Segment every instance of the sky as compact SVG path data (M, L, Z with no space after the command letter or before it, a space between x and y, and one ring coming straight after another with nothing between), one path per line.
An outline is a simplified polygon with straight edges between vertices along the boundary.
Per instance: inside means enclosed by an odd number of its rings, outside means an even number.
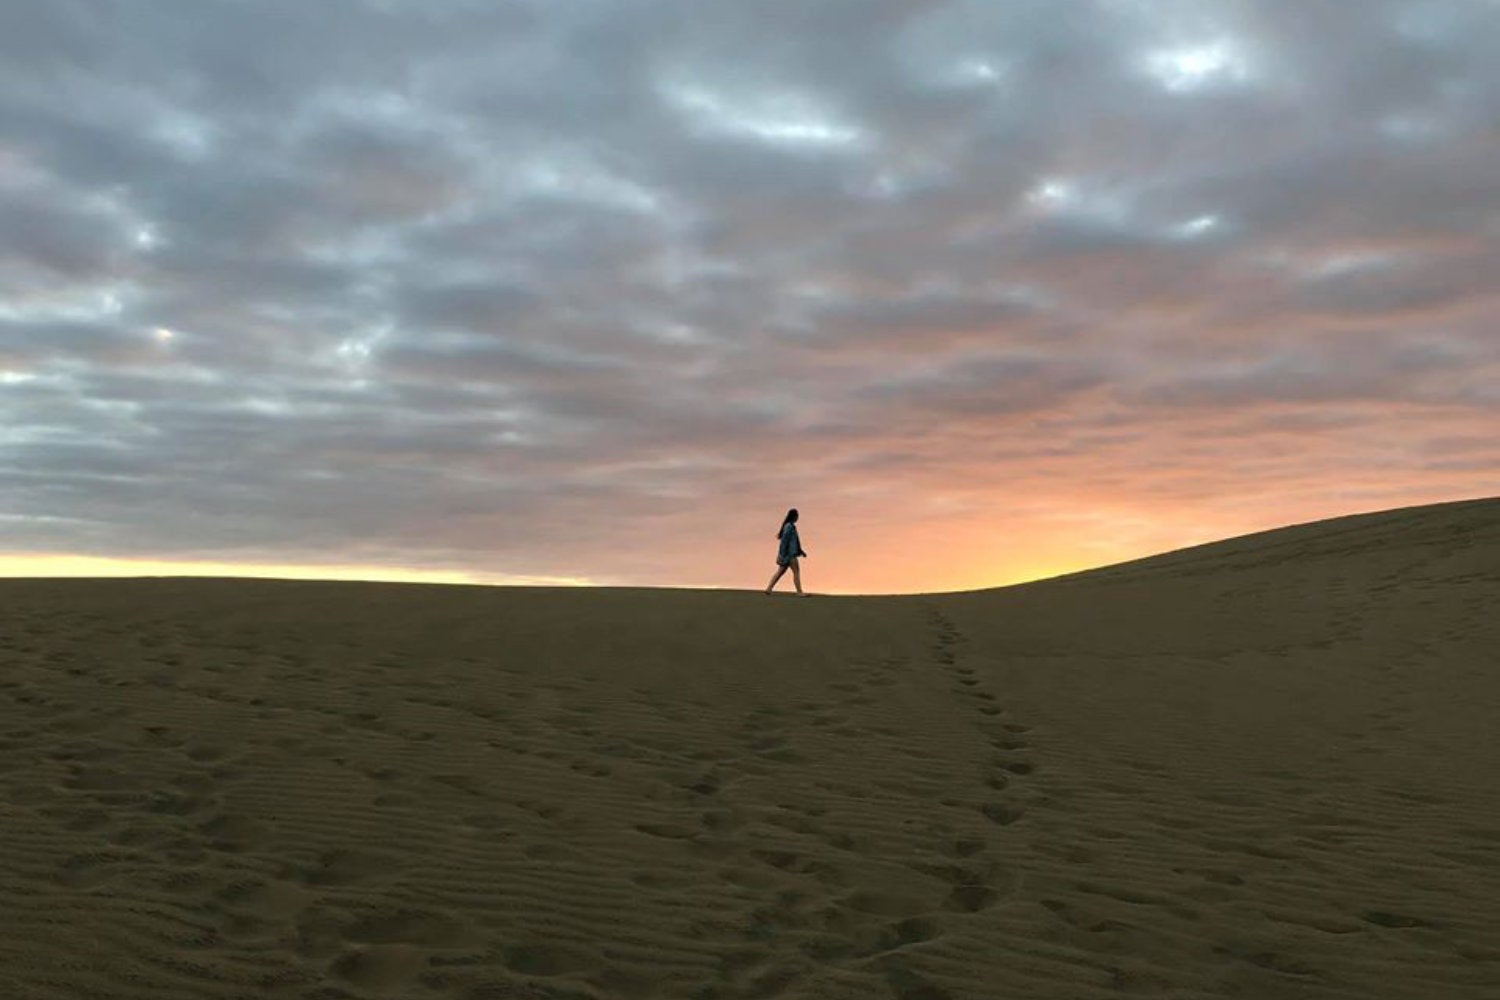
M0 5L0 575L192 573L699 587L764 587L785 508L800 508L806 586L832 593L918 592L1003 585L1281 525L1362 511L1500 493L1500 2L1308 0L713 0L255 0L26 0Z

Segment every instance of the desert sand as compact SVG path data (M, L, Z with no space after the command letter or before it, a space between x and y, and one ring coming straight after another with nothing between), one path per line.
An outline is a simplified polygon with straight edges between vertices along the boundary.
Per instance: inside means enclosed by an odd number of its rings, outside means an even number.
M0 997L30 998L898 998L1500 998L1500 500L1482 500L1346 518L1269 532L1051 581L969 594L795 600L749 592L531 589L197 579L0 581Z

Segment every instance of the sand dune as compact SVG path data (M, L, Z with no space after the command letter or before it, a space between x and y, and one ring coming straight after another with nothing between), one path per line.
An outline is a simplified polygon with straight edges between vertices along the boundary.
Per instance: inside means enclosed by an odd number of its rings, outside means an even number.
M1320 522L1023 587L956 595L798 600L728 592L510 589L218 580L0 581L0 996L8 998L794 998L1227 997L1500 998L1500 502L1492 499Z

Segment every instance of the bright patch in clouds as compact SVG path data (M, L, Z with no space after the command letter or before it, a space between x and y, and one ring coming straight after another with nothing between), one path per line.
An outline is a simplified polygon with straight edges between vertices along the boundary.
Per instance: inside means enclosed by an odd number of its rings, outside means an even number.
M861 130L842 122L805 95L789 91L773 91L735 97L696 84L680 84L666 89L671 100L692 120L706 129L749 138L772 144L842 147L858 143L862 136Z
M1198 216L1179 224L1175 228L1176 234L1181 237L1190 239L1210 233L1220 226L1220 219L1213 215Z
M1063 208L1077 203L1079 199L1075 186L1068 181L1056 179L1049 179L1041 182L1028 193L1027 200L1032 205L1044 209Z
M1240 84L1251 79L1250 65L1247 59L1230 40L1220 39L1209 42L1160 49L1149 53L1144 60L1145 69L1167 90L1174 93L1186 93L1221 83Z

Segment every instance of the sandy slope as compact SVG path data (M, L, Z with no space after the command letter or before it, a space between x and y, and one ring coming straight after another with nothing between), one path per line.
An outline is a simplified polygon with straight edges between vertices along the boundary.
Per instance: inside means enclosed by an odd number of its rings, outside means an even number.
M794 600L751 593L535 590L235 581L0 581L0 997L902 998L1099 997L1500 997L1500 501L1482 501L1322 522L1017 589L935 597Z

